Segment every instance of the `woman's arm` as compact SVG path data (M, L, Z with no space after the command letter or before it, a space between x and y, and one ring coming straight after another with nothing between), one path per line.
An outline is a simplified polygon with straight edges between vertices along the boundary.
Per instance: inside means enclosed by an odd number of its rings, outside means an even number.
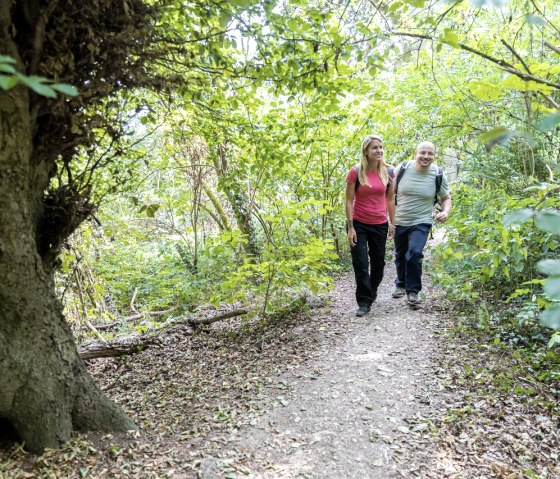
M345 211L348 229L348 238L350 246L352 247L356 245L356 241L357 239L355 230L353 224L353 205L355 193L355 184L347 183L346 187L345 198Z

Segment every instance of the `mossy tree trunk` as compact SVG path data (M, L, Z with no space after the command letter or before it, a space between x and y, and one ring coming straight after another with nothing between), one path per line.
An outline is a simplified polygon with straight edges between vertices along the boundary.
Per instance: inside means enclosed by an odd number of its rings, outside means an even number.
M108 400L94 383L77 351L72 335L55 292L54 279L57 252L61 244L83 219L87 209L87 203L61 203L55 206L61 211L46 213L53 204L44 200L54 165L54 158L37 152L41 148L36 143L37 119L41 112L33 107L33 95L26 86L17 86L7 91L0 89L0 409L0 420L8 422L27 449L38 453L46 447L57 447L70 438L73 430L126 430L136 427L118 406ZM12 2L0 2L0 53L9 55L18 60L18 70L23 69L19 52L10 32ZM66 217L71 219L62 225L50 220Z

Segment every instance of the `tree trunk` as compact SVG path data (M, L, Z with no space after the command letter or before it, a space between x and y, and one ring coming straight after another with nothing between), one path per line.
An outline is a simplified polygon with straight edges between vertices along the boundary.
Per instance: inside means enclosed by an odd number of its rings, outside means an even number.
M45 232L40 230L43 195L48 183L50 165L41 164L33 155L32 124L29 115L29 93L25 87L19 86L7 92L0 89L0 346L0 418L9 421L19 438L30 451L40 451L46 447L56 447L69 439L73 430L105 429L123 431L134 427L132 421L114 404L106 398L94 383L78 354L71 332L62 314L62 308L55 294L52 267L39 255L38 238Z
M258 258L259 251L256 232L251 217L251 203L241 188L237 187L234 189L229 187L223 189L226 195L233 211L239 229L244 234L247 241L243 243L246 254L254 258ZM211 155L215 168L216 173L219 179L226 179L228 175L227 166L227 162L225 156L225 150L223 146L219 144L218 152L221 165L216 156Z

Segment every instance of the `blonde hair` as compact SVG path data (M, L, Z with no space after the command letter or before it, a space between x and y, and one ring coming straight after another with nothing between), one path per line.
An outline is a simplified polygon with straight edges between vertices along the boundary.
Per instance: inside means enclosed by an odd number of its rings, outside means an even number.
M377 135L369 135L364 138L361 147L361 156L359 174L357 180L361 185L370 186L368 182L366 173L368 166L368 160L365 153L371 142L378 139L383 146L383 141L381 137ZM375 164L377 172L381 181L385 185L387 185L389 181L388 170L388 166L383 159Z

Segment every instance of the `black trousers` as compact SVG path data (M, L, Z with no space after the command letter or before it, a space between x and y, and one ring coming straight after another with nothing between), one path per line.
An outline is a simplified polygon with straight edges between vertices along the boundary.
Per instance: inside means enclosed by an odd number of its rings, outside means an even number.
M383 278L385 262L386 243L388 230L388 222L377 225L370 225L354 220L354 227L357 237L356 245L351 248L352 262L354 270L356 282L356 298L358 306L364 306L369 307L377 297L377 290Z

